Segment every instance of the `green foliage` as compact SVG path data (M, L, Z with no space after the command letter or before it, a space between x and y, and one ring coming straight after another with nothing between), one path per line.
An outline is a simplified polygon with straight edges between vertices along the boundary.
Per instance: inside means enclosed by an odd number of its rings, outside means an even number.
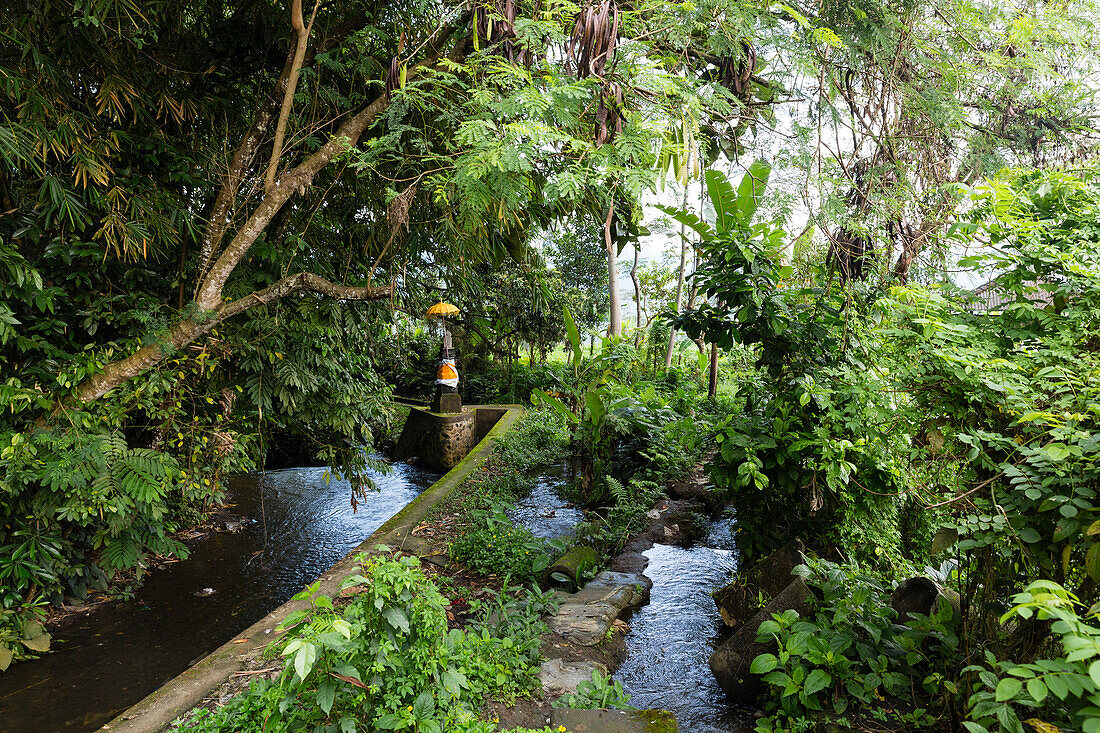
M44 613L40 604L27 604L14 608L0 607L0 671L4 671L15 661L32 658L49 650L51 637L42 624Z
M1025 714L1033 716L1026 721L1038 730L1044 730L1033 721L1062 730L1079 730L1085 733L1100 731L1100 629L1096 624L1097 615L1095 606L1082 613L1082 606L1075 596L1057 584L1047 581L1036 581L1012 598L1013 606L1001 620L1036 618L1050 624L1061 645L1061 655L1022 663L998 661L992 653L986 652L987 666L973 664L962 671L973 678L973 690L967 706L970 720L962 723L969 733L987 733L992 730L1008 733L1024 730L1019 719Z
M451 557L483 573L497 575L524 583L535 578L537 572L545 566L546 545L524 528L514 526L505 512L505 505L495 504L487 510L473 510L468 517L473 525L463 532L447 549Z
M361 571L344 579L342 589L355 595L342 609L326 596L315 595L315 585L298 596L310 600L310 610L293 613L283 622L288 633L274 644L284 660L283 670L274 681L253 683L247 691L213 712L199 712L176 728L181 731L296 731L320 725L335 725L340 731L378 730L435 732L484 730L474 713L488 697L507 699L530 693L537 684L538 652L545 627L539 619L549 599L535 595L523 603L504 598L483 609L480 618L469 629L448 629L444 598L433 583L425 577L416 558L361 557Z
M634 476L651 480L664 481L694 465L704 444L705 434L696 419L698 403L693 390L685 387L670 389L668 383L639 383L637 372L645 369L639 363L637 350L621 340L604 339L599 354L586 358L581 347L579 332L568 310L566 315L572 377L556 394L536 389L532 394L532 402L547 405L570 426L572 462L577 475L581 501L589 505L613 503L606 476L627 482Z
M813 618L800 618L793 609L774 615L758 628L758 641L775 641L777 651L756 656L749 671L762 675L777 712L759 722L757 731L783 730L805 716L868 715L885 719L879 700L909 696L910 691L921 687L923 695L941 704L956 692L956 686L944 676L959 641L950 629L953 609L943 603L932 617L910 620L905 627L895 624L895 613L888 605L889 592L878 580L861 572L858 568L813 559L799 569L811 585L819 590L821 599ZM935 718L918 713L906 721L920 727L931 724Z
M645 528L650 522L646 514L665 493L656 482L633 478L625 485L613 477L605 476L599 480L605 485L608 508L603 512L592 512L575 528L578 542L598 548L609 558L620 552L632 536Z

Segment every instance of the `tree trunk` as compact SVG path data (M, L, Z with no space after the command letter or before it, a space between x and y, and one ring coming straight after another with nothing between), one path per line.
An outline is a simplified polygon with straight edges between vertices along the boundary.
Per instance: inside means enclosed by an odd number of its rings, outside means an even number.
M681 251L675 299L675 314L679 315L683 301L683 290L685 279L688 246L688 240L686 234L686 225L681 222ZM670 332L663 368L667 371L671 366L677 332L676 328L672 325ZM687 206L688 188L685 182L682 208L686 210Z
M642 323L642 304L639 281L637 275L640 251L640 244L636 244L632 268L630 274L635 293L636 311L635 336L635 348L639 347L640 343Z
M616 246L611 233L611 228L614 215L614 201L612 200L605 220L604 231L604 237L607 254L609 282L609 293L610 309L608 335L614 337L622 336L622 329L620 295L617 274L617 253Z
M222 295L225 284L256 242L294 194L311 186L316 175L334 160L354 147L362 135L389 105L388 96L381 95L349 116L323 146L303 159L300 164L276 177L273 184L224 249L220 245L228 229L236 195L264 140L279 107L273 98L259 109L230 166L229 172L219 191L204 233L199 272L191 309L203 317L181 319L160 334L156 340L123 358L107 364L102 371L85 379L74 391L75 400L84 403L98 399L114 388L156 366L170 354L183 348L225 320L257 305L267 304L294 292L309 291L344 300L373 300L392 297L392 288L337 286L312 273L298 273L235 301L225 302ZM444 26L430 44L426 57L407 72L409 80L440 60L442 48L458 28L465 26L469 18L467 11L452 25ZM297 54L292 54L276 84L274 97L290 94L289 79ZM464 52L466 45L461 41L451 55Z
M716 345L712 343L711 348L709 371L708 394L708 398L712 400L716 398L718 370L718 350Z

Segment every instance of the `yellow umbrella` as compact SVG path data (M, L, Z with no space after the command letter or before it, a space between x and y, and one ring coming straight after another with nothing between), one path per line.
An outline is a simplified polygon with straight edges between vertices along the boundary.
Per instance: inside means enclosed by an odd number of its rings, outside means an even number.
M439 302L429 308L426 315L429 317L438 316L440 317L456 315L461 311L455 306L445 302Z

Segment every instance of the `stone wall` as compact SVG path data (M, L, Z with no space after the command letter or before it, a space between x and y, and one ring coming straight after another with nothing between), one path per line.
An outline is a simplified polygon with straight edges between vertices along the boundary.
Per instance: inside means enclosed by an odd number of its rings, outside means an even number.
M457 465L478 442L477 417L478 410L468 409L460 413L434 413L425 409L413 407L410 411L396 448L394 458L400 460L412 457L418 458L436 470L447 471Z

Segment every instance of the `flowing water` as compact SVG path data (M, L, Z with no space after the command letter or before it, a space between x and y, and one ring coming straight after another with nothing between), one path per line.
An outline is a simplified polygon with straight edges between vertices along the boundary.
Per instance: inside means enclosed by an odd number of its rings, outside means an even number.
M506 512L515 524L524 527L537 537L545 539L557 539L571 535L575 527L583 518L583 512L559 496L559 490L566 482L564 465L556 465L547 469L539 479L531 493L516 503L515 507Z
M38 660L20 663L0 675L0 730L4 733L44 733L95 730L281 604L339 560L437 479L439 475L400 462L389 475L373 477L381 491L368 494L355 513L350 504L350 485L343 481L326 482L324 468L298 468L230 479L227 489L232 511L246 520L238 532L214 534L197 545L188 559L153 572L132 600L103 607L54 634L53 651Z
M644 553L649 560L645 573L653 582L650 603L637 611L629 621L631 632L626 638L627 658L615 674L636 707L667 709L675 714L681 733L748 733L754 726L751 712L731 706L709 670L708 661L720 623L717 610L710 596L711 591L728 582L735 567L731 520L713 522L709 535L701 544L687 549L658 543Z

